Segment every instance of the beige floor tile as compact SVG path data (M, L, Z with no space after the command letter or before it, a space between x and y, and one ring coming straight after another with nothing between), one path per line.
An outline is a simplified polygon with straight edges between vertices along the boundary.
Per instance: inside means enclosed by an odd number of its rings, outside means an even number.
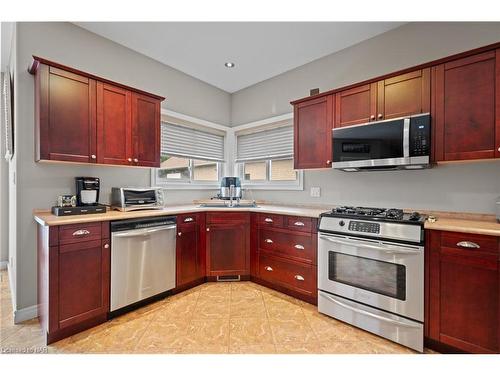
M270 325L274 339L275 345L282 345L296 343L319 343L316 336L308 324L305 320L283 320L269 319Z
M125 314L116 317L111 320L115 323L118 322L126 322L142 318L153 319L154 315L158 311L166 304L166 300L162 300L157 302L152 303Z
M188 297L184 298L167 300L163 305L152 314L151 320L164 320L168 321L171 320L184 319L188 320L192 318L197 302L197 298L192 297Z
M323 354L323 349L319 343L308 343L293 342L285 344L276 344L276 352L279 354Z
M205 298L203 299L212 298L230 298L231 290L231 284L229 283L222 282L220 283L215 283L211 285L209 285L203 288L201 288L200 293L200 298Z
M264 301L267 313L270 319L280 319L287 320L292 319L305 320L305 316L303 311L300 306L283 299L277 298L268 298L264 297Z
M196 305L193 316L193 319L229 319L230 311L230 306L229 297L226 298L222 297L212 297L200 296Z
M242 346L234 345L230 345L229 350L229 354L276 354L276 348L274 344L256 344L254 345L248 345Z
M231 291L231 301L250 300L259 300L263 302L263 299L262 294L259 290L253 289L237 289Z
M186 344L187 331L189 323L183 319L178 321L153 321L148 327L135 348L136 352L148 353L149 352L153 353L172 352L167 349L175 348L179 349Z
M315 313L311 314L305 313L306 319L319 340L328 342L335 341L352 341L358 339L366 339L367 337L364 331L332 318L319 313Z
M242 318L238 319L230 319L230 337L229 346L245 346L259 344L273 344L274 342L269 323L267 319L253 319Z
M230 311L230 317L233 318L239 317L256 318L267 319L266 308L262 299L260 298L241 298L243 299L231 300Z
M222 346L220 345L229 346L229 320L221 319L210 319L208 320L194 320L189 324L187 334L187 342L182 348L187 348L203 346Z
M180 349L180 353L185 354L227 354L228 352L228 346L226 345L190 345Z

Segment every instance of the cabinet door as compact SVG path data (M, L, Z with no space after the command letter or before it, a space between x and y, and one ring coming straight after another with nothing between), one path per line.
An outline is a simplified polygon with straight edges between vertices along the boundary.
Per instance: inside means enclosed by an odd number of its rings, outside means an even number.
M37 112L36 117L39 142L36 159L96 163L96 81L88 78L53 67L41 64L37 73L36 83L37 89Z
M100 82L97 82L97 159L98 163L107 164L130 165L132 162L132 140L131 117L131 95L130 91Z
M333 95L322 97L297 104L294 108L294 169L325 168L330 167L332 158L332 139L333 117Z
M427 68L385 79L377 83L377 99L378 105L377 116L377 120L395 118L410 115L430 112L430 68Z
M442 232L440 240L431 241L435 246L430 249L429 336L433 339L467 352L478 353L494 353L500 351L499 340L499 326L500 322L499 293L498 251L495 237L472 235L465 235L461 239L458 233ZM464 249L455 246L463 240L467 240L479 244L479 248ZM490 250L486 249L487 243L494 243Z
M139 166L156 167L160 167L160 104L159 100L140 94L132 93L132 107L133 151L133 164Z
M248 275L250 266L250 228L248 223L218 223L207 225L206 239L207 243L207 276L238 275Z
M377 101L377 87L376 83L359 86L339 92L335 96L335 102L336 106L335 113L335 128L363 123L375 120L376 119Z
M59 246L57 279L58 293L50 298L57 298L58 329L71 326L85 320L105 314L109 311L110 255L109 240L97 240L68 244Z
M177 287L193 281L199 278L199 268L198 238L199 234L198 225L194 222L181 225L178 226L176 250L176 275Z
M500 55L498 51L491 51L442 64L433 68L433 92L435 104L433 111L433 117L435 129L435 155L437 161L462 160L491 158L500 156L500 109L500 88L500 69L497 65L496 55Z

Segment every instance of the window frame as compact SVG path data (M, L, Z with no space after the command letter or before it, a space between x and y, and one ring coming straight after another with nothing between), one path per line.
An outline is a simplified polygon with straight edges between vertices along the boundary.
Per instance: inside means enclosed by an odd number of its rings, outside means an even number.
M272 181L272 169L271 165L273 160L293 160L293 158L270 158L257 161L266 161L266 180L259 180L251 181L245 180L244 169L245 162L237 162L235 166L237 173L241 180L241 184L243 189L247 188L248 189L273 190L303 190L303 170L294 170L297 176L295 180L277 181ZM252 160L247 162L253 162Z

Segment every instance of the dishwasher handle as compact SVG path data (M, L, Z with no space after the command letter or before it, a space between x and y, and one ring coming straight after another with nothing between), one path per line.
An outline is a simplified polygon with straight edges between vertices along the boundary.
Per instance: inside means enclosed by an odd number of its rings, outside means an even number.
M154 233L166 230L169 230L176 229L177 225L173 225L156 227L157 228L147 228L135 230L128 231L120 233L113 233L113 236L116 237L124 238L128 237L147 236Z

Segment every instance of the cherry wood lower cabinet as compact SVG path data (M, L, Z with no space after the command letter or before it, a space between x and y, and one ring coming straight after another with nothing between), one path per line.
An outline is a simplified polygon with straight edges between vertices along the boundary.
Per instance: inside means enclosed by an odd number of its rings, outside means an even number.
M177 229L176 252L176 288L181 288L197 282L203 282L205 275L205 249L202 237L204 227L205 217L205 213L195 213L191 214L177 215Z
M252 279L257 282L313 304L317 304L317 219L295 216L252 213L252 257L251 261Z
M474 353L500 353L500 241L498 237L442 231L427 231L428 240L426 249L428 282L426 290L426 322L425 333L431 344L443 345L446 349Z
M55 226L38 226L38 315L48 344L103 322L107 320L109 309L110 283L110 248L109 221L96 223Z
M225 212L221 213L209 212L206 215L206 271L207 276L250 276L250 213L244 212Z

